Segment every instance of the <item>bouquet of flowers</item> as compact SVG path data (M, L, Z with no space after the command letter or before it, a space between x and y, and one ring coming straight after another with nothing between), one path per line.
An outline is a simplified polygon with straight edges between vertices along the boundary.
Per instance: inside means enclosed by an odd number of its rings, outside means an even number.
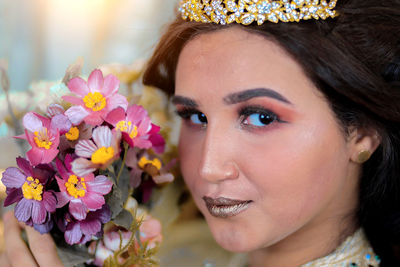
M79 77L66 77L63 81L71 93L63 96L61 104L49 104L45 115L31 111L24 115L22 121L25 133L15 137L26 140L31 146L25 157L17 157L17 167L9 167L3 174L2 181L8 190L4 205L16 204L14 209L16 218L42 233L51 233L56 242L59 254L66 266L74 266L80 264L103 266L150 266L157 265L154 255L161 240L161 223L138 207L138 203L146 203L150 198L153 188L172 181L175 177L169 172L175 161L165 164L163 158L165 142L160 133L160 127L152 123L148 113L142 106L135 104L129 105L127 98L118 93L120 81L112 74L103 77L102 70L96 69L90 75L87 81Z

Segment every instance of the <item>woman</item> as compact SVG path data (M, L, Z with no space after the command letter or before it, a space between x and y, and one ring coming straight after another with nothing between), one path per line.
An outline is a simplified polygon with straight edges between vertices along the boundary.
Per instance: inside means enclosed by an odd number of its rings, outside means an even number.
M144 75L144 82L162 89L171 94L178 113L183 119L179 147L182 173L196 203L206 219L217 242L225 249L236 252L248 252L250 266L365 266L399 266L400 261L396 253L399 247L399 205L400 93L400 1L339 0L326 14L297 22L252 22L244 19L224 26L228 19L216 11L232 2L213 1L215 23L192 22L179 17L170 26L159 43ZM181 6L184 17L208 15L198 1L188 1L193 5ZM255 7L268 13L269 1L261 1ZM38 262L43 255L33 253ZM317 8L320 4L312 4L308 8ZM14 225L8 219L5 225Z

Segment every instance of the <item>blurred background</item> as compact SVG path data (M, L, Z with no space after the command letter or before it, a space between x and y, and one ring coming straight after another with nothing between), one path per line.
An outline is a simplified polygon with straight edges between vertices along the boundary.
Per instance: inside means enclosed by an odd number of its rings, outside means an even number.
M129 64L139 59L146 58L151 52L165 24L173 18L178 0L34 0L0 0L0 58L6 59L9 64L8 71L12 82L11 89L21 91L26 90L31 81L42 79L49 80L62 78L66 68L80 56L85 59L84 74L98 65L114 62Z

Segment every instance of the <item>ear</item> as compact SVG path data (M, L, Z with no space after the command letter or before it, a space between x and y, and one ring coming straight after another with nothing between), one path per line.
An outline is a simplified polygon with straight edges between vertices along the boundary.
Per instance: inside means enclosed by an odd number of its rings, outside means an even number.
M351 132L349 140L350 148L350 160L355 163L361 164L368 160L380 144L381 140L380 136L375 129L365 129L361 128L359 129L355 129Z

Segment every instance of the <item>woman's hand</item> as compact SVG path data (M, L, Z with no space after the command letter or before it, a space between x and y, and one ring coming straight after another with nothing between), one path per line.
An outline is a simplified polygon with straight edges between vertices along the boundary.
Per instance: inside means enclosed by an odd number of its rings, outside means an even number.
M15 218L13 211L9 211L3 215L4 225L5 251L0 257L1 266L6 267L14 266L31 267L37 266L44 267L63 266L58 256L54 242L49 234L41 234L32 228L21 224ZM29 243L29 249L21 237L21 230L25 228Z

